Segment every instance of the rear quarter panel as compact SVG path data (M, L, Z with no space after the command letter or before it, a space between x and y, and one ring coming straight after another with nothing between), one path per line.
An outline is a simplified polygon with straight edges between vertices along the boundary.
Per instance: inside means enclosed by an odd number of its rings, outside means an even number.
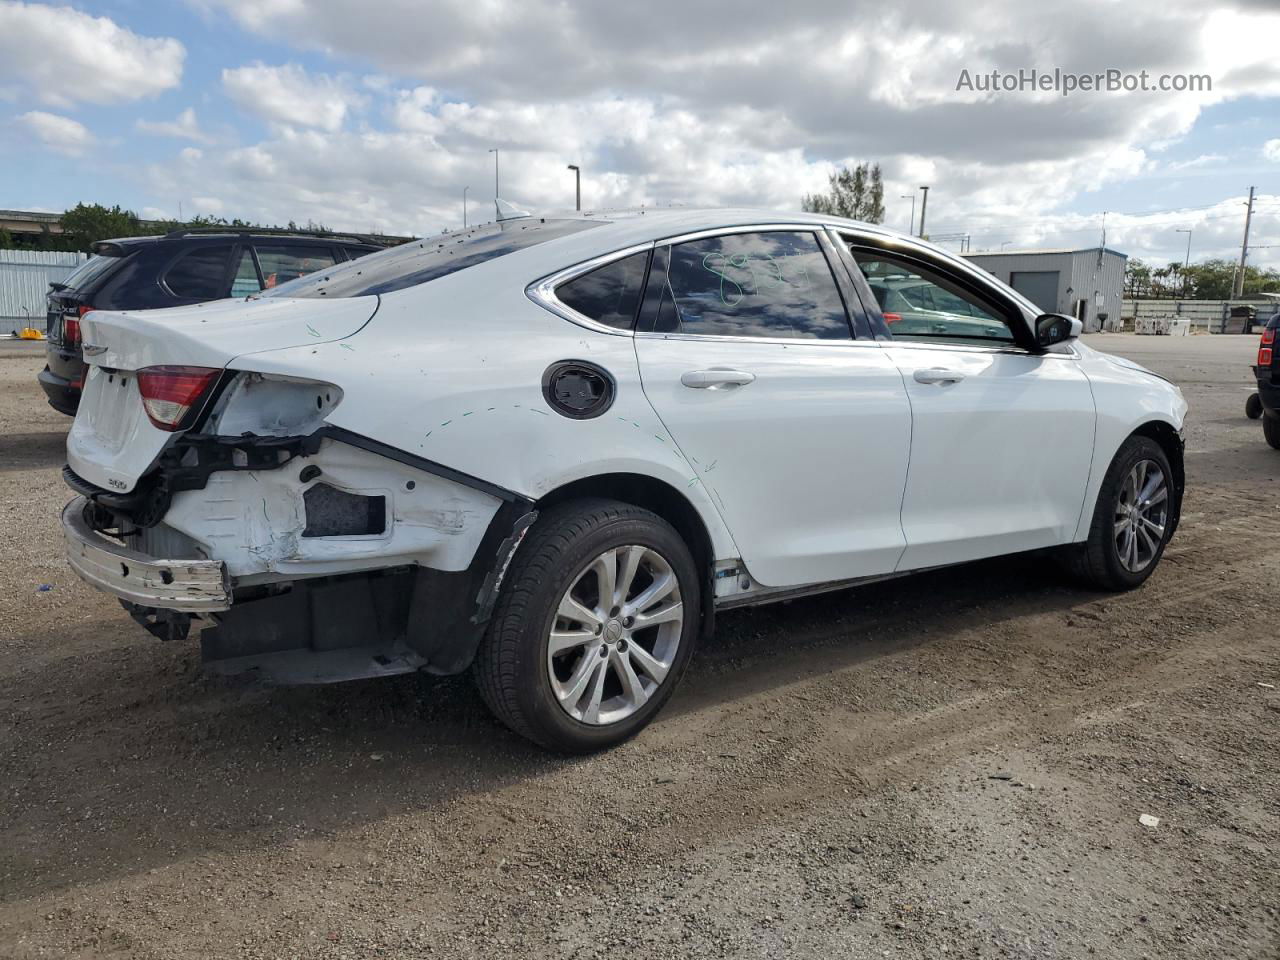
M339 341L240 356L230 363L231 368L326 380L343 388L344 400L328 417L328 422L506 488L535 500L570 482L603 473L637 473L663 481L687 497L706 523L718 559L738 556L722 520L643 394L632 337L589 330L561 318L530 301L525 286L549 271L509 268L500 260L440 278L424 285L383 295L376 317L359 333ZM563 360L586 360L605 368L617 383L614 403L603 415L587 420L569 419L551 409L542 395L542 377L549 366ZM514 255L503 260L531 260Z

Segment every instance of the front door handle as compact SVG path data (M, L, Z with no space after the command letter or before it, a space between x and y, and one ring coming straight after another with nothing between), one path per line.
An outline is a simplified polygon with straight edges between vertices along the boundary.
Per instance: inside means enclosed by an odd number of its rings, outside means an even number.
M713 368L709 369L689 371L682 374L680 380L684 386L697 389L716 389L726 387L736 387L748 385L756 379L754 374L738 370L723 368Z
M941 384L958 382L966 377L965 372L940 368L915 369L913 376L914 380L921 384Z

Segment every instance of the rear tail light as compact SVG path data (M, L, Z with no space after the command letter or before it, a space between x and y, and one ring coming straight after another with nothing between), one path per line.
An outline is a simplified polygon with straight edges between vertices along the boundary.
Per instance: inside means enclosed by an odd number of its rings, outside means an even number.
M900 314L889 312L881 314L887 324L892 324L901 321L902 318Z
M1262 367L1270 367L1272 363L1273 351L1272 347L1261 347L1258 352L1257 362L1257 366Z
M92 306L78 306L74 315L64 315L62 338L64 345L74 345L79 343L81 339L80 320L83 316L94 309Z
M1261 338L1261 343L1265 345L1269 345L1274 343L1276 330L1273 328L1268 328L1263 331Z
M191 366L163 365L143 368L137 372L137 382L145 410L152 423L159 429L170 432L178 430L190 411L198 404L221 373L221 369Z

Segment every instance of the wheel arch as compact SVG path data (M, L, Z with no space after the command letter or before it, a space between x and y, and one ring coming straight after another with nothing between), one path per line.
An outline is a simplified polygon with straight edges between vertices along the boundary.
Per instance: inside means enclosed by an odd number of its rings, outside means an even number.
M1141 424L1130 433L1126 440L1132 437L1141 436L1152 440L1159 445L1169 461L1172 473L1173 502L1172 506L1169 537L1175 532L1179 523L1185 482L1184 442L1180 433L1175 427L1163 420L1151 420Z
M643 474L624 472L616 472L589 476L568 482L550 491L536 502L536 509L542 511L549 507L579 499L597 497L616 500L649 510L670 523L686 542L702 575L702 590L700 620L702 635L709 635L713 629L714 603L714 568L716 554L710 530L696 507L681 491L665 481Z

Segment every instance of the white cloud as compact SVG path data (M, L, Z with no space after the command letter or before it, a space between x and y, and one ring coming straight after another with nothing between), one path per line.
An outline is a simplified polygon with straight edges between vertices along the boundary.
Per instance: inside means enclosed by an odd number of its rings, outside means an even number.
M194 109L190 107L182 111L173 121L150 121L139 118L134 125L139 132L155 135L187 139L202 143L210 143L210 138L200 130Z
M311 74L295 63L273 66L256 63L248 66L222 70L222 85L228 96L242 109L271 123L283 126L321 129L332 132L341 129L349 112L365 103L365 97L355 91L345 79L322 74Z
M363 65L360 77L339 77L259 64L224 72L224 89L240 106L272 124L266 138L226 153L212 152L155 175L173 182L166 193L214 190L236 214L276 220L315 218L341 227L430 232L461 222L461 189L469 184L473 215L492 187L492 147L501 147L503 196L537 210L572 203L571 162L583 165L584 203L591 207L680 202L795 208L802 194L823 188L831 165L870 159L883 165L890 225L906 227L910 203L897 197L929 182L931 231L972 233L979 242L1070 244L1096 241L1101 221L1060 213L1089 193L1117 185L1220 176L1216 145L1207 141L1193 160L1166 162L1160 152L1183 142L1205 108L1232 98L1280 96L1280 71L1265 39L1280 33L1280 13L1266 0L1162 0L1117 5L1107 0L1078 0L1068 18L1051 4L982 0L957 5L931 0L803 0L746 12L717 3L569 4L554 0L436 0L425 18L418 0L388 0L357 6L341 0L191 0L261 36ZM1084 73L1107 70L1213 74L1209 93L958 94L959 71L1034 69ZM1112 215L1108 231L1132 228L1135 248L1161 242L1158 220L1127 223ZM1208 239L1226 220L1197 226ZM1279 143L1265 148L1270 159L1280 159Z
M80 123L70 118L42 111L30 111L17 117L17 122L49 149L72 156L79 156L94 143L95 139L88 129Z
M1263 154L1269 160L1280 163L1280 139L1272 139L1265 142L1263 146Z
M113 104L148 97L179 85L186 51L182 44L174 38L140 36L105 17L94 17L70 8L0 0L0 99L37 101L62 108L76 103Z

